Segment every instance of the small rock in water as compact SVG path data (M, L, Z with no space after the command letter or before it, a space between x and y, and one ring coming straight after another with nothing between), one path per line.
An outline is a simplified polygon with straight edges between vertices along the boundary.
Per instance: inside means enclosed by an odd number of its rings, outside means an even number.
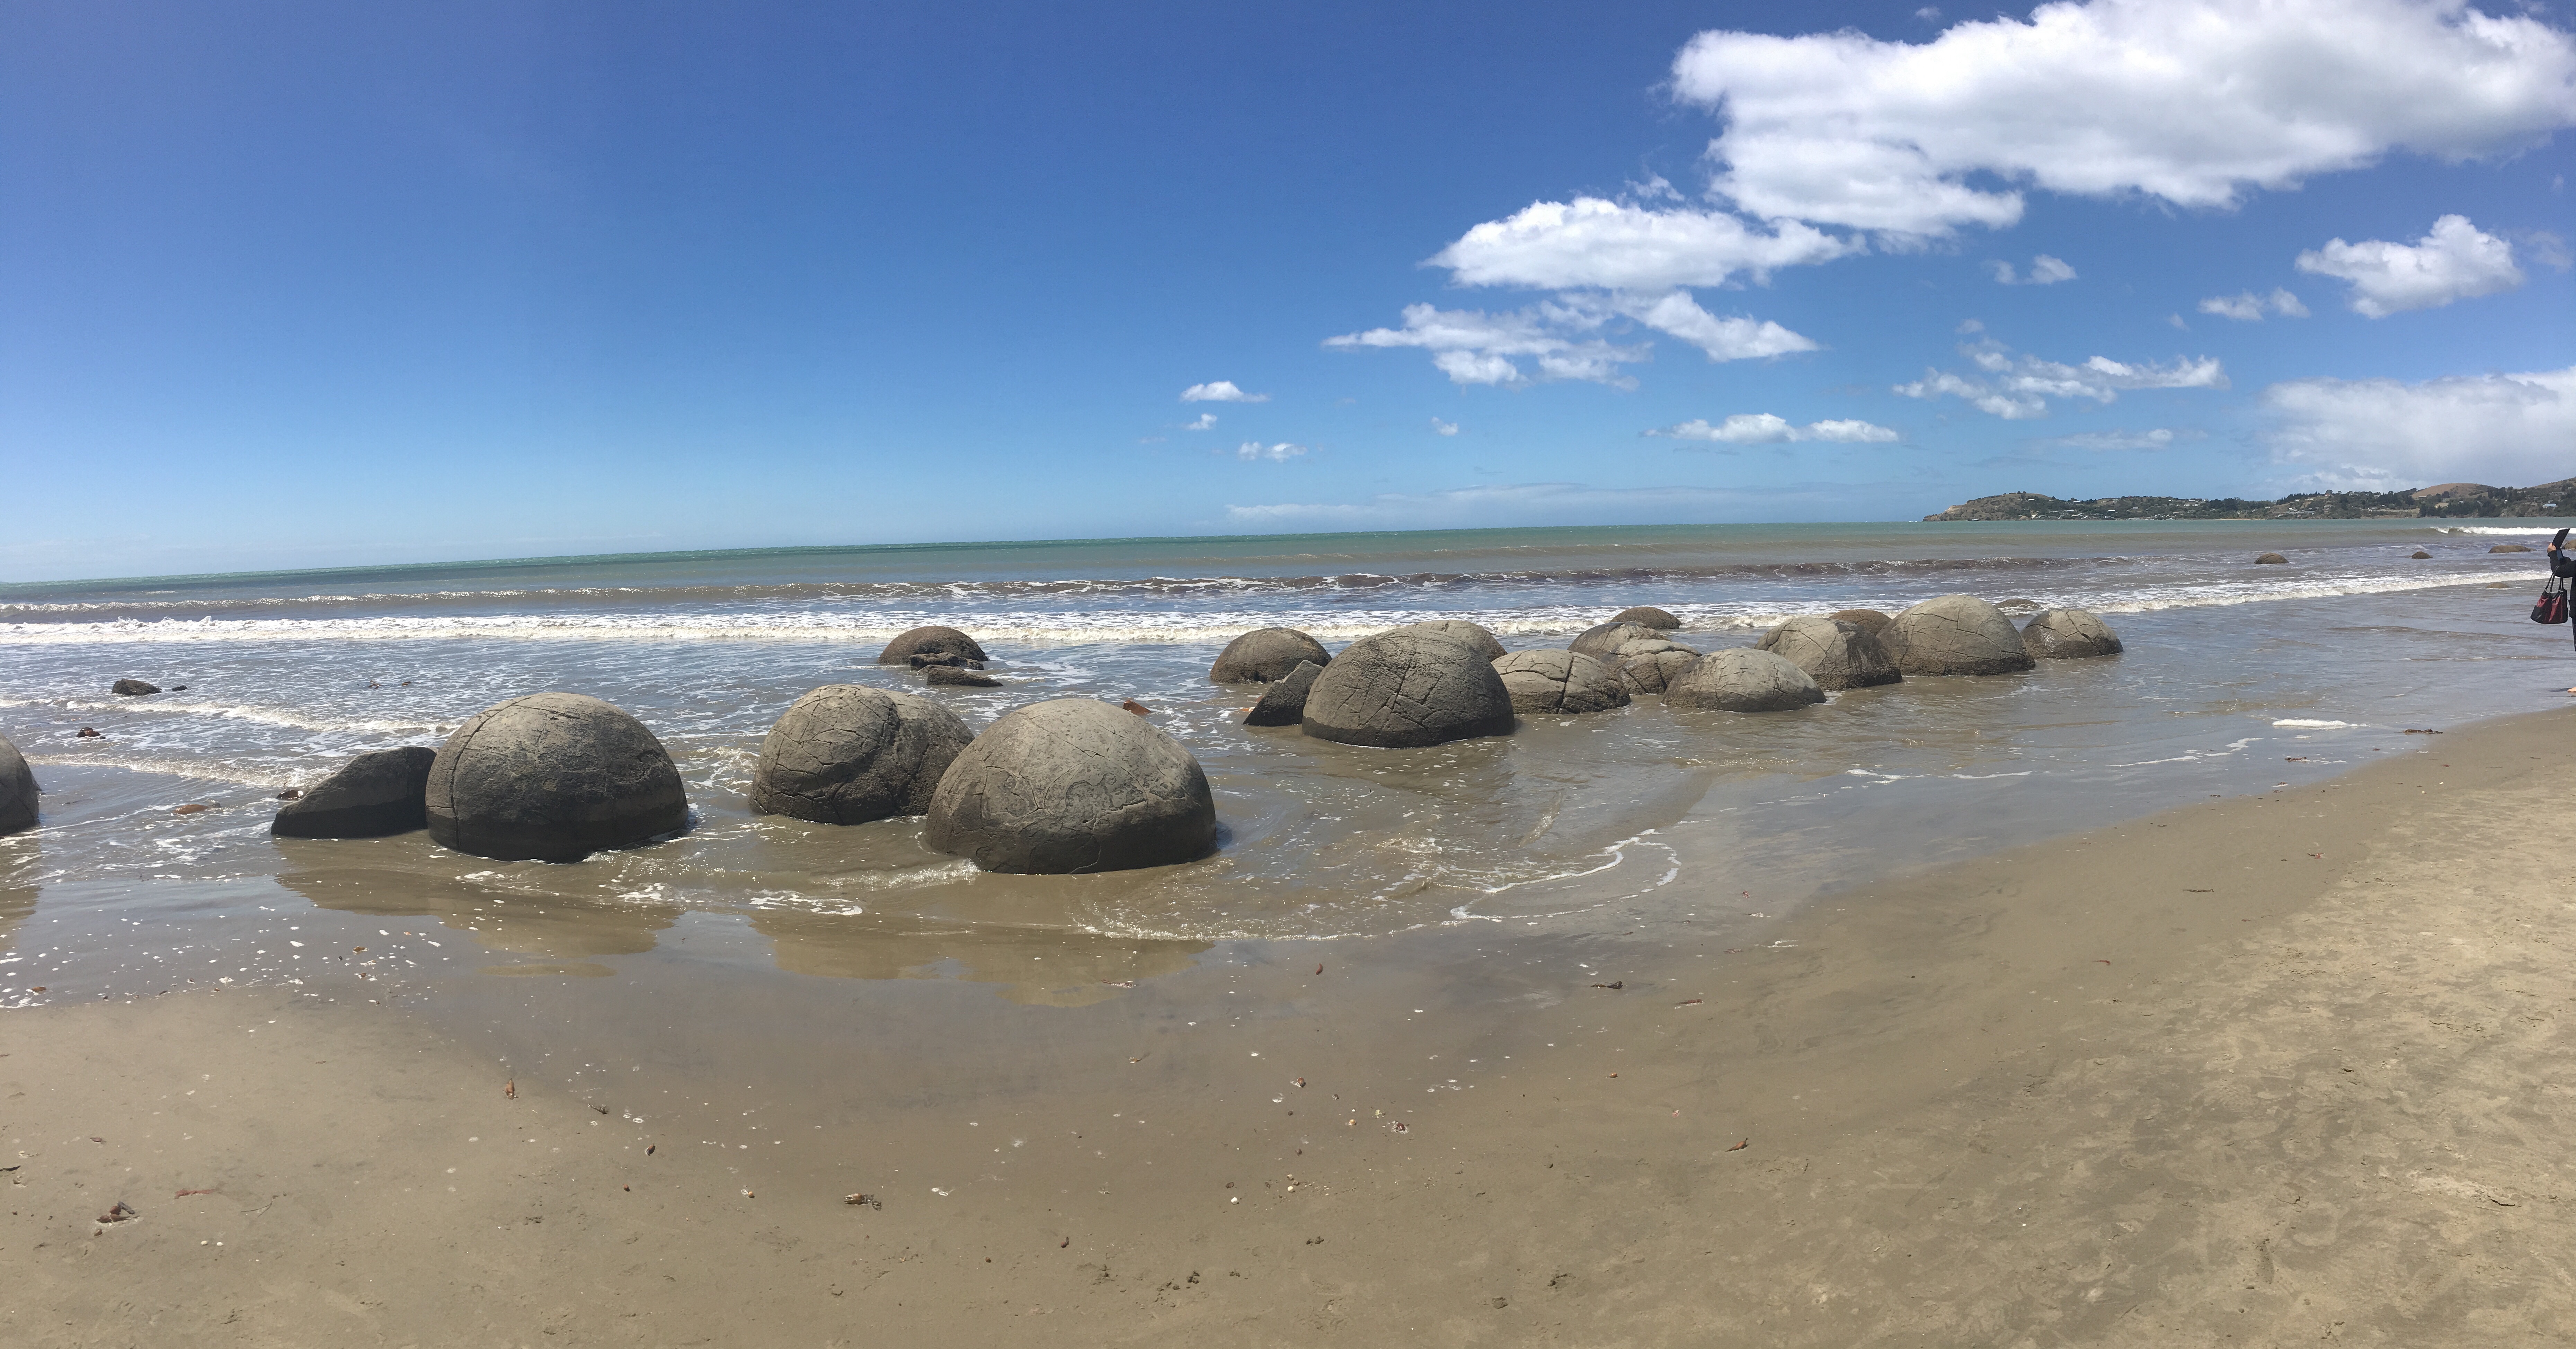
M915 653L908 657L909 667L918 670L939 666L974 669L983 669L984 662L950 651L926 651Z
M145 681L129 678L121 678L112 683L111 690L117 696L139 696L155 694L162 692L160 688Z
M276 799L283 800L294 800L302 797L303 793L299 788L289 788L280 792Z
M75 738L104 738L102 733L91 727L85 726L80 729Z
M2489 554L2502 554L2525 553L2532 551L2528 546L2510 543L2500 543L2490 547Z
M2276 552L2267 552L2260 555L2254 560L2256 564L2287 564L2288 560L2285 556Z
M205 803L190 803L181 805L175 808L172 813L178 816L184 816L204 812L213 808L211 804Z
M2420 549L2413 552L2410 556L2414 560L2428 560L2432 555L2428 552Z
M932 686L995 688L1002 687L1002 681L979 671L944 665L933 665L925 669L927 683Z
M1140 716L1147 716L1152 715L1152 709L1131 698L1123 701L1121 707L1132 714Z

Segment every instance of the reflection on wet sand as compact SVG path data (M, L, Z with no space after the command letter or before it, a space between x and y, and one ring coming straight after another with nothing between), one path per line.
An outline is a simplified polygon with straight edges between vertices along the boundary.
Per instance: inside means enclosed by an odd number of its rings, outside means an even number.
M778 967L791 973L853 979L953 979L1002 985L1002 997L1024 1004L1075 1007L1107 1000L1138 980L1185 970L1211 943L1106 937L1045 927L968 925L900 915L832 914L763 908L750 915L754 928L771 939Z
M0 881L0 950L6 950L17 926L34 913L38 900L38 890L31 885L21 886Z
M290 869L277 879L323 909L380 916L425 916L472 936L487 949L561 958L632 954L653 950L660 932L674 925L679 910L559 893L537 895L463 880L394 869L336 867Z

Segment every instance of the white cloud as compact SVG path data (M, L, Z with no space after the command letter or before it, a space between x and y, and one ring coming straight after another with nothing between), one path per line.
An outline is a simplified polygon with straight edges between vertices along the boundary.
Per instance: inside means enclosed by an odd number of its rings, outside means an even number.
M1283 462L1309 453L1308 447L1291 443L1275 443L1266 446L1256 441L1245 441L1237 448L1237 458L1246 461L1260 461Z
M1181 429L1188 431L1201 431L1211 429L1217 424L1217 418L1214 413L1204 412L1195 421L1183 425Z
M1192 385L1181 393L1180 400L1186 402L1232 402L1257 403L1269 401L1269 395L1246 393L1231 381L1222 380Z
M2086 398L2107 406L2121 391L2147 389L2227 388L2229 384L2219 360L2207 357L2163 363L2124 363L2097 355L2076 366L2011 353L2007 347L1991 339L1959 348L1984 374L1984 378L1928 370L1924 379L1893 387L1897 394L1922 399L1956 395L1989 414L2011 421L2044 416L2049 398Z
M2555 371L2442 378L2425 381L2311 379L2277 384L2264 390L2261 401L2276 421L2267 438L2279 460L2310 466L2320 483L2387 490L2461 479L2509 485L2529 485L2566 478L2572 469L2569 447L2576 444L2576 367Z
M2233 296L2210 297L2199 302L2199 312L2245 322L2261 322L2267 309L2284 317L2309 317L2309 311L2298 297L2284 289L2277 288L2267 296L2259 296L2249 291ZM2178 315L2175 326L2181 326Z
M2027 277L2018 277L2012 264L2000 260L1988 263L1998 284L2050 285L2077 278L2077 274L2071 265L2046 253L2035 256Z
M1459 434L1460 428L1458 423L1443 420L1435 416L1430 419L1435 434L1445 437L1453 437Z
M1721 318L1708 313L1686 291L1676 290L1658 297L1613 297L1612 307L1622 314L1700 347L1712 362L1769 357L1819 349L1815 342L1774 322L1735 316Z
M1702 418L1640 433L1647 436L1743 445L1815 441L1849 443L1884 443L1899 440L1897 431L1858 420L1821 420L1801 427L1774 414L1733 414L1717 425Z
M1716 191L1752 218L1928 236L1966 225L2007 226L2021 217L2023 187L2095 196L2141 193L2184 207L2230 208L2249 187L2289 187L2314 174L2364 167L2394 149L2455 161L2513 153L2576 121L2576 40L2529 16L2494 17L2453 0L2097 0L2040 5L2026 21L2010 17L1958 24L1926 44L1880 41L1854 31L1788 37L1721 31L1699 33L1674 60L1675 96L1720 112L1727 124L1710 149Z
M2375 239L2351 244L2337 237L2320 249L2297 255L2298 270L2343 279L2354 287L2350 308L2374 319L2409 310L2430 308L2518 287L2524 279L2507 240L2480 231L2463 215L2442 215L2425 237L2412 246Z
M2194 441L2207 438L2203 431L2157 428L2139 432L2119 430L2073 434L2035 442L2036 446L2088 450L2098 452L2137 451L2153 451L2167 449L2179 441Z
M1430 351L1434 364L1458 384L1518 384L1532 380L1583 380L1625 388L1636 383L1621 367L1650 359L1650 346L1616 344L1602 334L1621 319L1675 335L1700 347L1712 361L1760 358L1818 349L1810 340L1773 322L1711 315L1682 290L1656 295L1571 293L1518 311L1443 310L1426 303L1405 307L1403 328L1381 328L1326 339L1325 346L1338 349L1415 347Z
M1790 221L1766 233L1727 213L1697 210L1659 210L1596 198L1578 197L1572 203L1538 202L1505 219L1477 225L1429 261L1450 269L1459 284L1516 286L1552 290L1587 288L1650 290L1721 285L1740 273L1762 278L1775 268L1827 261L1862 249L1856 241L1838 238Z

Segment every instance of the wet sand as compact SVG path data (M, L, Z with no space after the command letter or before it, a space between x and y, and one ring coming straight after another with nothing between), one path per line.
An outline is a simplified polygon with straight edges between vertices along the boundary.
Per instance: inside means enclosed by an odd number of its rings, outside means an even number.
M0 1017L2 1341L11 1344L863 1344L906 1334L1078 1344L1850 1344L2549 1343L2576 1337L2563 1145L2576 1059L2560 1021L2576 988L2556 949L2576 902L2555 771L2576 747L2576 711L2464 727L2331 781L2224 799L1854 889L1746 935L1523 936L1478 924L1358 942L1223 945L1106 1002L1033 976L1012 1002L971 984L831 981L826 998L727 960L728 928L681 919L693 961L631 979L580 979L579 960L393 999L359 980L30 1009ZM656 977L698 990L658 1013Z

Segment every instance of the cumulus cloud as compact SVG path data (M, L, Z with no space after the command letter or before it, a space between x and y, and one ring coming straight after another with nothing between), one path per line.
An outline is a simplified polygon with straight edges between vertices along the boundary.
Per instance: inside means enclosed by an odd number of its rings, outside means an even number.
M1240 444L1236 453L1238 458L1247 462L1256 461L1284 462L1310 453L1307 446L1284 442L1265 445L1256 441L1247 441Z
M1189 431L1200 431L1212 429L1217 423L1217 418L1214 413L1204 412L1193 422L1184 424L1181 429Z
M1429 261L1450 270L1459 284L1516 286L1552 290L1587 288L1649 290L1722 285L1740 273L1762 278L1775 268L1827 261L1860 250L1859 243L1787 221L1766 232L1724 212L1689 209L1664 210L1582 196L1570 203L1539 202L1506 219L1477 225Z
M1248 394L1231 381L1222 380L1192 385L1180 394L1180 400L1186 402L1230 402L1257 403L1269 401L1269 394Z
M2568 448L2576 443L2576 366L2564 370L2442 378L2425 381L2310 379L2273 385L2263 391L2262 404L2274 420L2267 439L2279 460L2308 466L2321 484L2390 490L2456 479L2524 486L2568 477L2572 467Z
M1458 423L1443 420L1435 416L1430 419L1434 433L1444 437L1453 437L1459 434L1460 428Z
M2312 175L2367 166L2394 149L2455 161L2510 154L2576 122L2576 39L2526 15L2495 17L2452 0L2097 0L2042 5L2029 15L1957 24L1926 44L1881 41L1853 31L1785 37L1719 30L1698 34L1674 60L1674 95L1723 114L1727 123L1710 148L1717 192L1750 217L1921 236L1944 235L1963 225L2008 226L2021 217L2024 187L2091 196L2143 194L2183 207L2231 208L2249 188L2287 188Z
M2349 243L2338 237L2317 250L2300 253L2295 262L2300 271L2342 279L2353 286L2350 308L2369 317L2380 318L2402 311L2445 306L2455 301L2517 288L2526 278L2514 261L2511 242L2479 230L2463 215L2451 214L2440 217L2426 236L2413 245L2377 240Z
M1703 418L1640 433L1646 436L1745 445L1803 442L1874 443L1894 442L1900 438L1896 431L1861 420L1820 420L1801 427L1773 414L1735 414L1714 425Z
M2000 284L2009 285L2021 284L2048 285L2075 279L2078 275L2070 265L2050 255L2040 254L2035 256L2027 276L2018 276L2012 264L2000 260L1989 263L1995 280Z
M2298 297L2284 289L2276 288L2267 296L2259 296L2249 291L2233 296L2210 297L2199 302L2199 312L2245 322L2261 322L2267 310L2284 317L2304 318L2309 316L2309 311ZM2183 326L2175 315L2176 326Z
M2075 366L2012 353L2009 348L1990 339L1958 348L1982 373L1972 376L1928 369L1923 379L1893 387L1895 393L1924 400L1953 395L1992 415L2011 421L2045 416L2049 398L2086 398L2105 405L2114 402L2121 391L2147 389L2228 388L2228 379L2216 358L2177 359L2166 363L2125 363L2097 355Z
M1412 347L1428 350L1436 367L1458 384L1518 384L1533 380L1583 380L1627 388L1636 383L1621 367L1651 358L1650 346L1615 344L1606 334L1625 323L1665 332L1698 346L1713 361L1761 358L1818 349L1814 342L1773 322L1711 314L1682 290L1656 295L1571 293L1518 311L1444 310L1427 303L1406 306L1402 328L1380 328L1326 339L1325 346L1337 349Z

